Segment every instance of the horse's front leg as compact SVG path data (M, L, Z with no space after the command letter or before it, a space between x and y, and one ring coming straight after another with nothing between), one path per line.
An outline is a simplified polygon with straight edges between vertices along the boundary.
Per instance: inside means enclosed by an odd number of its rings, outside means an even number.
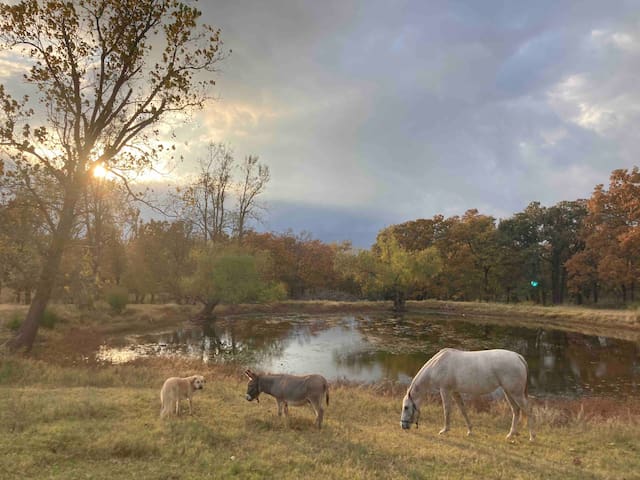
M450 427L450 412L451 400L450 391L443 389L441 389L440 392L442 400L443 407L444 413L444 427L440 430L439 434L443 434L449 431Z
M283 405L285 402L279 399L276 399L277 403L278 412L278 416L282 416L282 413Z
M468 429L467 435L471 435L472 431L472 426L467 414L465 406L462 398L459 392L453 392L452 395L456 403L461 411L467 425Z

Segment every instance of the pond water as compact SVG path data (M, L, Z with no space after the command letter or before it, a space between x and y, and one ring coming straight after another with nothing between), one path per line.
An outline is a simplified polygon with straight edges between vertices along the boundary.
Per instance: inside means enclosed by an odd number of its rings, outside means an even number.
M441 348L448 347L470 350L504 348L519 352L527 359L530 372L530 393L539 396L623 396L640 394L640 342L564 331L501 325L426 315L407 316L399 318L381 315L318 315L314 316L265 317L221 319L208 328L193 327L161 332L115 338L101 346L95 357L102 362L125 363L140 357L155 356L181 356L199 359L205 362L238 362L258 370L276 373L320 373L328 378L360 382L387 380L408 383L426 361Z

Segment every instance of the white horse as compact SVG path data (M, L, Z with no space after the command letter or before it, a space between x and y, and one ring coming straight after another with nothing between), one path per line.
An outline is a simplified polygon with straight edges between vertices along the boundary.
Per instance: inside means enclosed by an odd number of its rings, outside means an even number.
M460 409L468 427L468 436L472 428L460 393L476 395L489 394L501 386L513 413L511 428L506 438L511 439L515 434L521 411L526 418L531 442L535 437L530 407L527 400L528 367L524 357L512 351L500 349L477 351L460 351L455 349L445 348L428 360L414 378L403 400L401 420L401 428L408 429L412 423L418 424L420 406L428 392L434 388L440 391L444 412L444 426L439 433L444 435L450 428L450 410L452 396Z

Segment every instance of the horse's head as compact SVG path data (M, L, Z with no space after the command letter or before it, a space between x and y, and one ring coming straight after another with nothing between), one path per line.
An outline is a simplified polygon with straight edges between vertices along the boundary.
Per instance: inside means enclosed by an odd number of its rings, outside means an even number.
M415 423L417 428L420 412L411 395L410 391L408 391L403 400L402 406L401 421L401 426L404 430L409 429L412 423Z
M251 401L255 399L259 402L259 396L260 392L259 385L259 376L250 370L248 368L245 372L245 374L249 379L247 387L246 400Z

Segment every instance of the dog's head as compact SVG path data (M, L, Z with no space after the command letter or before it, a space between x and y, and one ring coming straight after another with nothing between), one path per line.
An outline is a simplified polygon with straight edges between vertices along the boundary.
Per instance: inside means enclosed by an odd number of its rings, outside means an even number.
M203 389L205 384L205 380L203 376L201 375L195 375L191 377L191 384L194 390L198 390Z

